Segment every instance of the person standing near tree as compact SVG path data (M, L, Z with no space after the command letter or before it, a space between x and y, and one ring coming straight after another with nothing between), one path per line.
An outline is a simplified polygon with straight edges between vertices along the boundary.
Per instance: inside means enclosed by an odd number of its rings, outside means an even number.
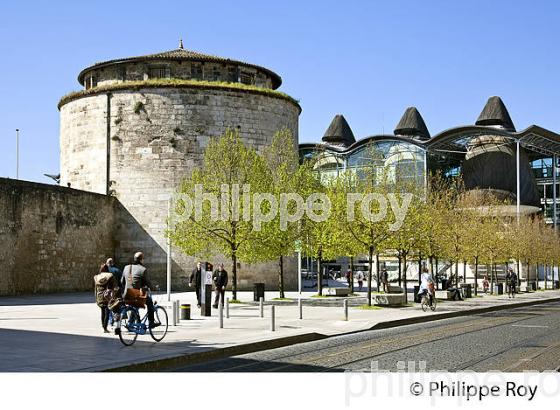
M383 268L380 273L381 273L381 280L383 285L383 289L385 293L388 293L388 273L386 268L384 266Z
M352 282L352 271L349 269L346 274L346 279L349 287L351 288Z
M511 298L515 298L515 295L517 287L518 279L517 275L513 270L512 268L509 268L506 278L507 283L508 287L508 297Z
M198 262L195 269L194 268L189 278L189 287L191 287L194 282L195 291L197 299L197 307L199 307L200 309L201 303L200 297L201 295L202 269L202 265L201 262Z
M224 304L225 291L228 281L228 275L224 268L223 262L218 267L218 269L214 271L213 276L213 280L215 287L215 299L213 307L218 309L218 303Z
M359 289L357 290L361 291L363 286L364 279L364 275L363 271L359 270L358 270L356 274L356 278L358 283Z

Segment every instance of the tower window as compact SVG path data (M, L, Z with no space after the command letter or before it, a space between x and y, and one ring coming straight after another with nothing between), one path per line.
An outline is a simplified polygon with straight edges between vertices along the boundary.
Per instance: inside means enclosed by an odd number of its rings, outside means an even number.
M86 89L90 89L97 86L97 77L93 75L89 75L91 76L86 77L85 85Z
M241 83L250 85L254 83L254 76L250 74L246 73L241 73L239 77Z
M238 71L237 67L229 66L231 67L228 67L227 77L227 81L232 82L238 82L239 80L238 75Z
M168 67L151 67L149 73L149 78L170 78L170 68Z
M202 80L203 76L203 74L202 65L198 64L193 64L191 68L191 76L193 79Z
M218 67L214 67L213 72L213 81L219 81L221 76L221 75L220 71Z

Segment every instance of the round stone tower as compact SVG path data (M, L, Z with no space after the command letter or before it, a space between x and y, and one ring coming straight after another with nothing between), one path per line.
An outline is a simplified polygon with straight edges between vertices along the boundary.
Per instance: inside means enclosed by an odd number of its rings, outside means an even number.
M181 42L178 49L151 55L110 60L92 65L79 73L78 80L84 89L63 97L60 102L61 186L116 196L121 207L120 222L116 228L116 256L125 263L134 251L142 249L156 277L164 276L166 260L164 229L167 212L167 200L191 169L201 164L204 150L210 140L223 134L227 128L237 129L245 143L259 149L268 145L276 131L287 128L291 131L297 144L300 107L296 100L276 90L281 84L281 77L270 70L256 65L186 50ZM173 254L174 270L180 273L192 268L193 259ZM245 282L241 270L240 287ZM246 278L248 286L254 278ZM276 277L272 268L271 277Z

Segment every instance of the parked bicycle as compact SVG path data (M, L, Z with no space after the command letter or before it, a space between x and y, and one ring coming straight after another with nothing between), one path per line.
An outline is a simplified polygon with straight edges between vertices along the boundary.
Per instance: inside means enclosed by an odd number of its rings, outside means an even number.
M117 322L117 327L115 331L118 335L121 342L126 346L130 346L134 344L139 335L145 335L148 331L153 340L160 342L166 335L168 328L168 316L165 308L157 304L157 301L154 301L154 322L156 326L152 328L147 325L148 317L148 312L141 319L139 309L133 306L127 305L123 305L119 312L119 317Z

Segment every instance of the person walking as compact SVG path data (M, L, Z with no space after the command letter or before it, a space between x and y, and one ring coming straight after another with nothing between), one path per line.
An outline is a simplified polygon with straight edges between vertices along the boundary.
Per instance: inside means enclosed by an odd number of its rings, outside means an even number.
M132 264L126 266L123 270L123 275L125 283L125 303L126 301L126 293L130 288L137 289L142 289L146 292L151 289L151 284L147 277L147 269L144 265L144 256L142 252L135 252L134 259ZM153 301L150 294L146 294L146 306L148 310L148 320L150 328L154 328L160 325L159 323L155 323L154 316L154 308Z
M483 292L486 294L488 292L489 288L489 283L488 276L485 276L483 280Z
M102 264L98 274L94 276L96 303L101 310L101 323L104 333L109 333L108 327L109 315L109 309L108 305L112 295L108 292L118 292L118 285L113 274L109 270L107 264Z
M508 287L508 298L515 298L516 288L517 290L518 277L516 273L514 272L512 268L509 268L508 272L506 276L506 280Z
M194 284L197 301L197 307L201 308L201 298L200 300L201 292L202 270L202 266L201 262L197 262L196 268L194 268L189 278L189 287L190 287Z
M364 275L363 271L359 270L358 270L356 274L356 279L358 283L358 290L361 291L363 286L364 279Z
M352 271L349 269L346 273L346 278L348 285L349 288L351 288L352 282Z
M215 287L215 299L213 307L218 309L218 303L224 304L225 291L228 281L228 275L224 268L223 262L218 267L213 274L213 280Z

